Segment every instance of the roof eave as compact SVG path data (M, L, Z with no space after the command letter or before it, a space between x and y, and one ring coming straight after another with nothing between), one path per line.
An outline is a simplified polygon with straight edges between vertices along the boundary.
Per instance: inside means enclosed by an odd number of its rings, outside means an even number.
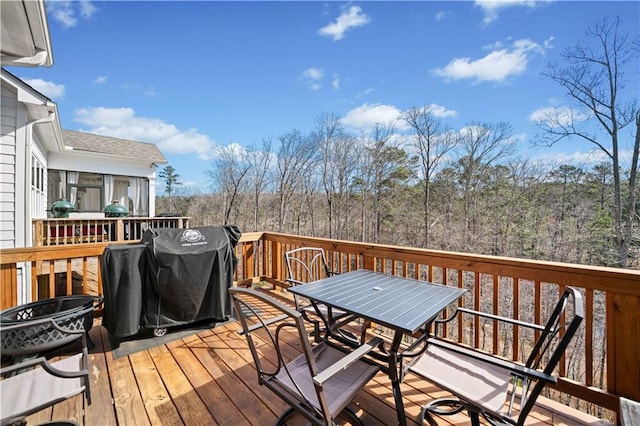
M64 151L64 142L58 114L57 104L6 70L2 68L1 75L2 80L13 87L17 93L17 101L25 106L29 117L29 121L36 123L36 131L42 135L41 141L49 151Z
M51 67L53 63L53 55L45 4L43 0L31 1L3 2L2 23L4 39L10 34L12 39L19 39L30 47L26 50L21 49L11 52L0 49L1 65L33 67L40 66Z
M65 150L64 142L61 129L57 107L57 103L49 102L45 106L47 113L47 119L41 119L41 122L36 121L36 131L40 132L44 135L42 139L48 151L55 151L60 152Z

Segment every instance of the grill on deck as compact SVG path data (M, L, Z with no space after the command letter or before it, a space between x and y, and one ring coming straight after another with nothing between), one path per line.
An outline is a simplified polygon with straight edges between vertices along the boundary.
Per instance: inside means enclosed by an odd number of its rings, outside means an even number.
M204 320L226 321L232 312L227 290L232 284L237 261L234 250L241 234L237 227L230 226L183 229L160 228L146 231L140 243L125 245L111 245L106 248L102 258L102 270L105 299L103 324L114 337L126 337L136 334L140 328L153 328L156 335L163 335L168 327L192 323Z

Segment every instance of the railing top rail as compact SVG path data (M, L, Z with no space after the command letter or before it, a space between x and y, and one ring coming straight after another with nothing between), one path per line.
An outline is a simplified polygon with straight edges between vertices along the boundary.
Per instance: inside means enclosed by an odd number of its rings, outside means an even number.
M432 264L442 267L543 282L561 282L567 285L574 285L585 288L614 291L620 293L640 296L640 270L613 268L493 256L377 244L319 238L269 232L251 232L242 234L240 242L274 241L282 243L319 246L325 249L378 258L423 264ZM7 263L22 261L56 259L60 254L60 250L79 250L85 256L100 255L105 246L114 242L73 244L68 247L56 246L0 249L0 262Z
M262 237L265 240L287 243L318 246L329 250L340 251L380 258L401 260L417 263L431 263L435 265L495 275L547 282L556 282L560 277L565 284L588 288L607 290L615 286L615 292L640 296L640 270L574 264L546 261L444 251L369 243L362 243L350 241L265 232Z
M137 216L115 217L99 217L87 217L65 218L33 218L31 223L42 222L82 222L84 221L89 222L99 220L111 221L122 220L152 221L163 221L175 219L191 219L191 217L183 216L167 217L153 216L155 217Z

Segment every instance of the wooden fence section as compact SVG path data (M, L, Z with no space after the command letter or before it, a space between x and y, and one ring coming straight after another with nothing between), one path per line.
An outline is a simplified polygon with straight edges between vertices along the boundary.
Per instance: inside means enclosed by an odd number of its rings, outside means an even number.
M459 305L528 321L544 322L549 306L553 304L566 285L580 288L585 298L586 318L572 349L558 370L562 377L557 386L558 390L582 401L581 408L599 416L602 408L618 412L619 396L640 400L640 271L596 267L438 251L271 233L244 233L236 249L238 261L234 285L248 285L264 280L280 288L286 288L285 280L284 251L305 246L321 247L325 250L332 269L341 272L362 268L465 288L467 292ZM102 294L102 284L99 270L91 275L107 243L94 243L51 247L0 250L2 269L2 309L15 302L15 287L18 267L27 261L31 272L32 294L54 294L62 288L63 293L84 292ZM527 331L516 328L500 330L493 321L470 321L462 317L446 330L446 337L511 359L521 359L533 337Z

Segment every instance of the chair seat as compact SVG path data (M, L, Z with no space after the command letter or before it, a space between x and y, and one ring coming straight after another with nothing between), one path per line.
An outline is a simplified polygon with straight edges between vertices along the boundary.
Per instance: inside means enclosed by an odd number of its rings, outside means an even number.
M477 359L472 358L436 345L430 345L417 362L408 369L426 378L430 381L461 399L483 407L485 409L497 415L502 415L506 400L511 375L511 371Z
M39 367L13 376L1 381L0 386L2 396L1 405L2 425L8 420L30 414L48 406L83 392L85 388L82 377L66 378L59 377L48 373L44 368ZM82 370L82 352L51 364L56 369L67 372L77 372Z
M357 361L329 379L323 386L325 395L332 417L337 416L349 403L366 383L379 371L378 367L366 363L362 361ZM314 404L316 408L321 409L312 378L309 374L309 368L304 353L286 365L288 372L283 367L275 377L277 381L286 386L295 394L299 394L298 389L293 385L291 378L301 390L307 400ZM318 370L321 371L334 364L344 357L344 353L323 343L321 343L311 348Z

